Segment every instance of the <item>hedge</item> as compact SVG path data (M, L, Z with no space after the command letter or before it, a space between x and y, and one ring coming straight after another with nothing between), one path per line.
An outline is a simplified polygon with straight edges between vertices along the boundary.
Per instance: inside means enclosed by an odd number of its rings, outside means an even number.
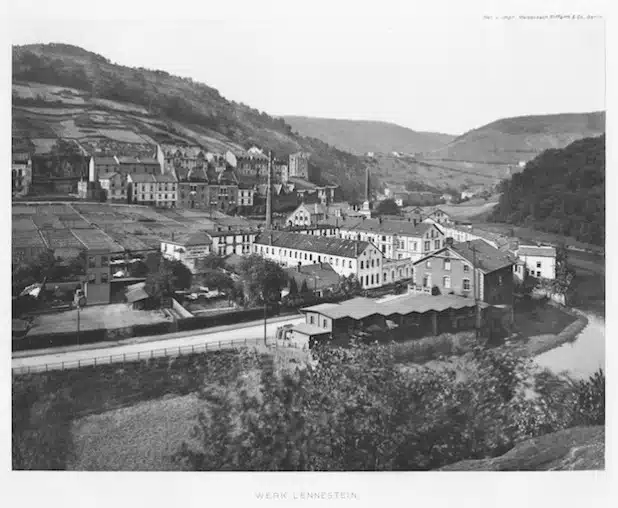
M19 339L13 340L12 345L12 349L16 351L57 347L81 344L87 344L101 342L107 340L107 329L80 330L79 338L77 332L67 332L43 334L27 336Z

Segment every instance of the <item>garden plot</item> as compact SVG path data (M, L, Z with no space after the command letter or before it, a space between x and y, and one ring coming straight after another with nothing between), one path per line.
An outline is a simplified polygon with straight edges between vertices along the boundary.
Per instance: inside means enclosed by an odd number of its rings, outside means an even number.
M64 229L60 229L58 230L51 230L41 231L41 232L50 248L55 250L64 248L75 249L84 249L84 244L77 239L70 230Z
M29 217L25 217L21 216L22 217L13 217L12 224L12 229L15 231L30 232L27 234L32 234L32 232L36 232L38 228L33 221Z
M86 246L89 250L104 250L110 252L118 252L123 251L122 246L115 242L107 235L102 231L98 229L79 229L81 230L72 231L73 235Z

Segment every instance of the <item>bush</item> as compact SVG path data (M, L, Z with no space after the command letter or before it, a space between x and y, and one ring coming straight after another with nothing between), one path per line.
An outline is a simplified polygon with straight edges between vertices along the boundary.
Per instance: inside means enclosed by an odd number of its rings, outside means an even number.
M45 334L26 336L25 338L14 340L12 344L13 351L17 351L58 347L101 342L107 340L107 329L95 329L93 330L84 330L80 332L78 337L77 332L66 332Z

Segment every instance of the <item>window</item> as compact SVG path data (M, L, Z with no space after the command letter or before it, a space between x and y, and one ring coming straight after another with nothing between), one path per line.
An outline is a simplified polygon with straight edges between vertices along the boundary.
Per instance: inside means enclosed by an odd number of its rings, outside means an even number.
M440 240L435 240L434 245L434 249L436 249L436 250L440 248Z
M88 279L88 283L92 283L94 284L96 280L95 278L95 274L89 274Z
M464 273L468 273L470 270L470 266L466 264L464 264L463 267L463 271Z
M378 274L376 274L376 284L379 284L380 282L380 275Z
M102 267L106 267L109 266L109 260L108 256L101 256L101 265Z
M311 314L309 318L310 320L310 324L314 324L314 316L312 315Z
M501 286L503 285L503 278L500 274L498 277L498 285Z
M536 274L536 276L540 278L541 276L541 271L537 271Z
M364 269L364 261L361 260L360 264L360 268L363 269Z
M417 242L413 242L412 245L412 249L413 251L417 251Z
M423 287L429 287L429 283L430 279L428 275L424 275L423 278Z
M88 259L88 267L91 268L95 268L96 264L95 263L95 257L93 256L89 256Z
M540 269L541 267L541 263L539 260L536 264L536 268Z
M350 259L349 263L349 267L351 270L352 266L352 262Z
M469 291L471 287L470 284L470 279L465 278L464 280L463 278L463 290L465 291Z
M431 268L431 260L427 260L426 263L426 268L432 269Z
M446 289L450 289L451 287L451 280L449 276L445 276L444 278L443 276L443 287Z
M327 319L324 319L323 322L323 327L326 328L327 328L328 323Z
M109 277L108 273L101 273L101 283L103 284L108 283L108 279Z
M374 282L374 275L372 274L370 278L371 282L372 285Z
M425 251L429 251L431 248L431 242L429 241L425 241L424 244L424 249Z
M338 266L339 266L339 260L337 257L335 260L335 265Z

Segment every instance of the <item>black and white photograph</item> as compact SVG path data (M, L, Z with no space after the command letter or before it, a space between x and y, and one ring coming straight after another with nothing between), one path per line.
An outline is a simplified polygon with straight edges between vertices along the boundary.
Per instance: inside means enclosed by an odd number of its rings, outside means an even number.
M606 468L606 72L607 26L603 2L553 2L549 10L529 2L424 3L282 2L104 2L10 0L6 52L11 94L3 146L11 160L11 364L10 368L11 468L26 484L32 471L91 472L86 478L103 479L99 472L186 473L172 477L206 483L217 472L359 473L399 472L422 484L425 473L438 473L440 496L448 495L449 480L505 478L507 472L604 472ZM352 486L313 487L311 481L275 490L253 478L245 496L249 503L377 504L362 484L388 476L372 475ZM168 476L145 476L139 481L162 482ZM94 493L68 500L84 505ZM207 488L197 506L209 506Z

